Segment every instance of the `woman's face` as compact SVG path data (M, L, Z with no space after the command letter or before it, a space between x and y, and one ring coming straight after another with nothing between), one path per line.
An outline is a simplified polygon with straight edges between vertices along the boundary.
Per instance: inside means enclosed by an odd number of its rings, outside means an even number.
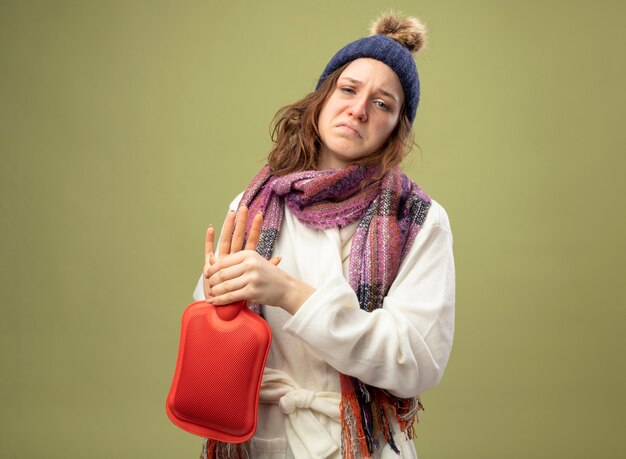
M361 58L353 61L346 67L337 80L336 88L331 92L320 113L318 122L321 144L319 163L319 170L342 168L379 150L397 125L404 99L404 95L399 79L392 69L380 61L368 58Z

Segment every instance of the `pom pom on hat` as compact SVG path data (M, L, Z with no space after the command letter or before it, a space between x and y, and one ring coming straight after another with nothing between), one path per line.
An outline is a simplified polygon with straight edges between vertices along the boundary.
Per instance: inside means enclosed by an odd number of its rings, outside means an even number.
M416 53L425 46L425 37L427 30L426 26L414 17L408 17L403 19L393 13L389 13L383 15L372 23L370 30L370 35L385 35L393 39L407 47L412 53Z
M323 82L331 73L345 64L359 58L370 58L378 60L389 66L397 75L402 86L405 98L405 113L412 125L419 101L420 91L419 79L416 65L412 53L424 48L426 27L418 20L411 17L403 19L392 13L384 15L373 23L371 31L373 35L359 39L345 46L337 52L329 62L319 78L316 89L320 87Z

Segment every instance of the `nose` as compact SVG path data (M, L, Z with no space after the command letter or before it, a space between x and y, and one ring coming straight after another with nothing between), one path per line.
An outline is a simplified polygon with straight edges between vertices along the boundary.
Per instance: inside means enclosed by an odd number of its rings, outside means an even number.
M352 104L349 108L349 114L357 119L362 122L367 120L367 97L359 97L354 99Z

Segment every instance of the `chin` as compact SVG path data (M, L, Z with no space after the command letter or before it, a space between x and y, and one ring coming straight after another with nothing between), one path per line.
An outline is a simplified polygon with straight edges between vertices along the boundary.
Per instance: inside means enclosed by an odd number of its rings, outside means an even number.
M366 151L358 145L356 145L352 142L346 142L343 138L342 141L332 141L325 143L326 154L328 157L329 163L336 164L342 163L342 167L346 167L369 156L372 153Z
M360 154L354 153L346 153L344 154L338 154L334 155L334 158L338 161L345 162L343 163L351 164L360 160L366 157L367 155Z

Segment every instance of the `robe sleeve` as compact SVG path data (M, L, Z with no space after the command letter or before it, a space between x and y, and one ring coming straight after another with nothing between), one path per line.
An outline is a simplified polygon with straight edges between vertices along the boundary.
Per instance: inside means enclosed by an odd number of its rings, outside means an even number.
M283 330L304 341L313 352L340 372L353 376L370 385L388 390L398 397L413 397L439 384L450 355L454 333L455 273L452 246L453 241L448 217L443 207L434 201L427 217L411 248L402 262L397 276L384 300L382 308L369 313L360 309L356 295L344 277L338 275L328 278L285 324Z

